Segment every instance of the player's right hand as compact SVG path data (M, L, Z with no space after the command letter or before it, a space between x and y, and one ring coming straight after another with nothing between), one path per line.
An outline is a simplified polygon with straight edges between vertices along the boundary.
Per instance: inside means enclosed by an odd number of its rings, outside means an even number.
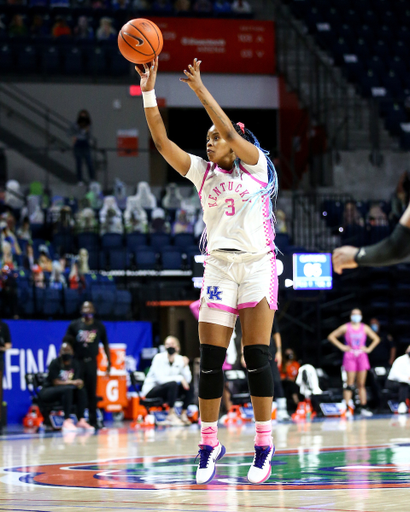
M344 246L334 250L332 258L333 266L334 271L339 274L342 274L343 269L351 269L359 267L354 258L358 252L358 248L351 246Z
M158 56L155 60L148 64L143 64L144 70L143 72L136 64L135 69L141 78L140 82L141 92L147 92L154 89L155 85L158 68Z

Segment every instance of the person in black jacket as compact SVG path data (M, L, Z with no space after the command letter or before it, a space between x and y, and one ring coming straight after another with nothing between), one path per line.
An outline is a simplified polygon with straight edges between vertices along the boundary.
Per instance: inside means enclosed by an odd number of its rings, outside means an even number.
M61 401L64 408L64 415L65 419L61 430L67 432L76 432L80 429L94 432L94 428L89 425L84 418L84 412L86 401L86 394L83 380L79 378L80 374L80 370L78 362L73 359L74 352L68 337L65 337L59 352L59 357L50 362L48 370L48 374L44 385L40 392L40 397L43 402L53 403L57 401ZM79 420L76 426L70 416L73 404L77 405L77 416Z
M66 335L71 336L75 359L79 362L81 378L83 379L88 399L89 419L91 425L98 428L96 414L97 405L96 400L97 372L97 357L99 349L99 343L102 343L108 360L107 373L110 373L111 366L109 346L105 327L102 323L94 318L95 310L92 302L85 301L81 307L81 318L71 322L67 330Z
M3 396L3 381L4 361L4 357L5 351L11 348L12 346L9 328L7 324L0 320L0 435L2 431L1 416L1 412L3 399L2 394Z

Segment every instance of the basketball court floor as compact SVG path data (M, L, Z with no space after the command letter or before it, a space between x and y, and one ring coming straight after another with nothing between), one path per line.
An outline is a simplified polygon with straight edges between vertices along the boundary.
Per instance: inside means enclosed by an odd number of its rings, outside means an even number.
M208 486L194 485L195 460L198 438L198 426L131 431L125 423L122 427L111 427L95 435L57 434L26 435L22 434L2 436L0 443L0 511L39 512L110 511L118 510L131 511L218 512L260 511L397 512L410 512L410 415L361 420L327 420L319 422L278 424L274 428L274 437L277 448L271 477L264 485L254 486L247 484L246 473L252 459L253 425L220 429L220 439L226 446L228 455L221 460L215 480Z

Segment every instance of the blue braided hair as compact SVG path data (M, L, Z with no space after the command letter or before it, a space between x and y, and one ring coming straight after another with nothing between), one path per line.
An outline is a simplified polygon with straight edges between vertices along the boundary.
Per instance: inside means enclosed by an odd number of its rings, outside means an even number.
M265 188L263 188L250 196L247 201L251 201L253 199L264 198L269 197L269 218L273 224L275 221L275 212L278 193L278 179L276 170L273 163L269 157L269 152L261 147L259 142L255 135L241 123L235 123L231 121L235 130L239 135L262 151L266 158L267 162L268 178L268 182ZM233 164L239 169L239 158L237 158ZM257 203L254 200L252 207Z

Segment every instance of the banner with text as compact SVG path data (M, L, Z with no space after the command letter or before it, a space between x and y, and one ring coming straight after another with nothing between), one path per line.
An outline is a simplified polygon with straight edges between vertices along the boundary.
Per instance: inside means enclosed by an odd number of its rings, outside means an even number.
M31 403L25 380L25 373L46 372L50 361L56 357L61 345L61 341L69 325L69 321L55 321L51 322L43 321L17 320L6 321L10 329L13 348L5 352L5 363L3 379L3 400L7 403L8 411L8 424L21 423L23 417L26 413ZM152 347L152 325L148 322L104 322L107 332L109 343L126 343L126 369L133 372L137 369L142 349Z
M275 51L274 22L270 21L216 19L180 18L152 18L162 31L164 40L164 46L159 58L160 62L159 71L177 71L182 73L195 57L202 61L201 72L222 73L275 74Z

